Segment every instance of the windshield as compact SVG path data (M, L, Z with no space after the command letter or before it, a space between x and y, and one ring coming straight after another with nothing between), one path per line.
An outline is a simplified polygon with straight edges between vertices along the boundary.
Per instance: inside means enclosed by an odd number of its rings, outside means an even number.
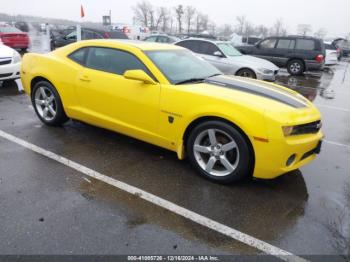
M14 27L8 26L0 26L0 32L3 33L21 33L23 32L18 29Z
M196 56L191 52L187 50L159 50L155 51L147 51L145 52L147 55L173 85L182 82L193 79L204 79L214 75L221 74L221 72L213 66L207 62Z
M217 45L225 55L231 57L236 56L240 56L242 55L237 49L232 46L232 44L228 43L218 43Z

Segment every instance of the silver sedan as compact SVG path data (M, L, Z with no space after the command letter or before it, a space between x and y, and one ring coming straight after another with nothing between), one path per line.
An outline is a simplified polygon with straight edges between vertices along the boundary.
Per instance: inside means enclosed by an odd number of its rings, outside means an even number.
M275 81L275 77L279 71L279 67L266 60L247 55L242 55L230 42L222 41L217 41L205 39L193 39L191 38L177 42L176 45L184 47L196 53L201 57L216 67L225 74L230 75L234 75L270 81Z

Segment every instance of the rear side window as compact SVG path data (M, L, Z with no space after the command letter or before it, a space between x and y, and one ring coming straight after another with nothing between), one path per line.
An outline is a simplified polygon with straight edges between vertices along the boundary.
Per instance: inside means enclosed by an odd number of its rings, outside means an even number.
M69 55L68 57L72 60L81 65L84 65L85 63L86 56L87 50L87 48L82 48L78 50Z
M145 41L150 42L156 42L157 38L157 36L152 36L147 38L146 37Z
M295 40L287 39L280 39L277 44L276 48L279 49L294 49L295 45Z
M181 46L190 50L196 53L199 53L199 45L197 41L182 41L184 42L180 42L175 45Z
M297 39L296 45L296 49L301 50L315 50L315 42L314 40L306 39Z
M158 36L157 42L164 43L169 43L169 41L168 37L162 36Z
M269 38L271 39L267 39L261 42L260 45L261 48L271 49L275 48L276 42L277 40L273 38Z
M140 60L133 55L127 52L115 49L110 48L90 47L89 50L86 61L86 66L93 69L106 72L122 75L128 70L143 70L153 78L154 78L150 72Z

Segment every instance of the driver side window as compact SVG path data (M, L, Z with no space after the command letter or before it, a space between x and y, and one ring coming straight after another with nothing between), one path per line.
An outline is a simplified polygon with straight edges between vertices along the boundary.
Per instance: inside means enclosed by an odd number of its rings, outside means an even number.
M124 75L125 71L132 70L142 70L155 80L154 76L151 73L145 65L136 57L130 53L123 51L111 48L95 47L90 47L88 53L86 60L86 67L97 70L115 74L120 75Z
M221 54L221 52L217 46L212 43L206 42L201 42L200 45L199 53L206 55L214 56L215 51L216 52L220 52Z

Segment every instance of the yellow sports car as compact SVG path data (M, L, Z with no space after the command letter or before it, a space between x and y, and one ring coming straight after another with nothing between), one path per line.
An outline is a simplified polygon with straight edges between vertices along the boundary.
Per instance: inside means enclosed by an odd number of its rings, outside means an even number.
M205 177L220 183L229 183L252 175L258 178L270 179L300 167L313 160L320 149L323 135L321 131L321 115L312 103L297 93L282 86L245 78L224 76L215 68L189 51L178 46L132 41L100 40L90 40L72 44L47 54L26 54L23 59L21 72L22 80L25 90L30 96L37 115L44 124L55 126L64 124L69 118L74 119L124 134L176 152L179 159L183 159L187 156L192 165Z

